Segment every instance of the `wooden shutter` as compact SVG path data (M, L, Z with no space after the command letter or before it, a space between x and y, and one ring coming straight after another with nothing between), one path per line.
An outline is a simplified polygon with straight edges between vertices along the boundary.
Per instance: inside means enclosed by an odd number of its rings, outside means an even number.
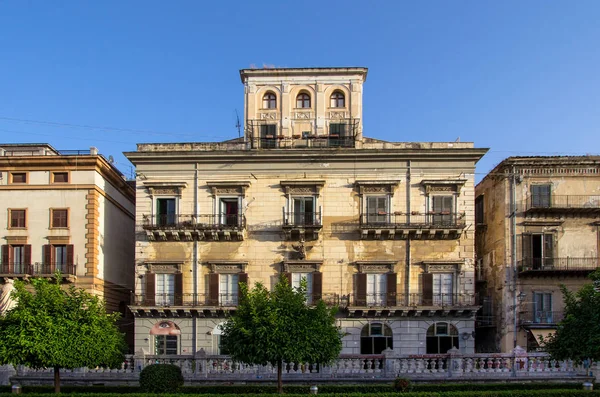
M387 306L392 306L392 307L397 305L397 273L388 273L387 276L387 290L386 288L387 296L387 303L386 301Z
M155 274L150 272L146 272L145 277L146 284L145 299L145 305L150 306L154 306L155 304L155 297L156 293L155 282Z
M364 273L358 273L355 276L356 295L355 302L355 306L366 306L367 290L367 275Z
M239 273L238 276L238 302L241 295L241 293L240 284L243 283L247 285L248 285L248 274L246 273Z
M554 264L554 235L548 233L544 234L543 259L543 266L547 268L552 268Z
M433 303L433 273L422 273L422 304L426 306L431 306Z
M52 245L47 244L43 246L43 264L41 273L44 274L49 274L53 273L52 258Z
M312 275L312 302L315 303L322 299L322 273L320 272L313 272Z
M8 268L9 270L9 253L10 249L9 245L4 244L6 245L2 245L1 249L2 263L2 272L5 273L9 273Z
M178 306L182 306L183 304L183 274L181 273L176 273L174 276L174 289L175 287L174 294L174 305Z
M23 260L24 266L24 273L26 274L30 274L31 260L31 245L24 245L24 262Z
M533 266L532 249L532 233L525 233L521 235L521 239L522 257L521 266L530 268Z
M66 245L67 256L66 261L67 259L67 270L68 274L70 274L75 275L75 271L74 266L75 268L74 261L74 246L72 245Z
M216 306L219 302L219 273L212 273L208 275L209 282L208 299L208 304Z

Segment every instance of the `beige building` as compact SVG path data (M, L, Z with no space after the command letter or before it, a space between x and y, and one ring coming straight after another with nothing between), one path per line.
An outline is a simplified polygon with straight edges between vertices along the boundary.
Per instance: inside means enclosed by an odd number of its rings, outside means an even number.
M64 283L73 283L104 299L108 310L125 312L134 282L134 253L135 191L125 180L120 172L93 148L85 151L58 151L47 144L0 144L0 223L1 255L0 280L19 278L30 276L51 277L58 271L62 272Z
M388 347L401 354L444 353L453 346L465 352L473 352L476 305L474 294L474 165L487 152L468 143L407 143L389 142L363 137L362 96L367 68L297 68L291 69L253 69L240 71L245 95L244 137L219 143L174 143L138 144L137 151L124 154L135 164L137 172L136 287L131 309L135 313L135 351L151 355L190 355L202 350L208 354L221 354L219 326L238 302L238 282L274 284L283 272L294 286L306 277L309 303L320 299L340 307L339 321L344 333L343 354L375 354Z
M476 186L476 245L478 292L483 307L478 319L477 340L479 350L509 352L516 344L531 351L542 349L541 337L550 334L562 318L564 307L559 285L563 284L575 291L590 280L586 276L599 266L598 251L600 240L600 157L594 156L576 157L511 157L503 161Z

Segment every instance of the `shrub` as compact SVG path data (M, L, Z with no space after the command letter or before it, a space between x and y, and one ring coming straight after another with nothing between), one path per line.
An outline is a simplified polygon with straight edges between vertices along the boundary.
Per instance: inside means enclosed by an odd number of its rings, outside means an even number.
M412 389L411 385L411 381L406 378L398 377L394 380L393 385L393 387L395 391L400 392L407 392L411 390Z
M184 379L181 370L178 366L171 364L154 364L144 368L140 373L139 382L141 390L145 392L158 393L175 393L184 383Z

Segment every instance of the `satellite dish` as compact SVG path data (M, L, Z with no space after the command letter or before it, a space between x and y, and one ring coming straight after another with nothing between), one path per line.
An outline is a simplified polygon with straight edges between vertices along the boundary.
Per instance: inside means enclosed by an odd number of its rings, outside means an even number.
M114 157L111 155L109 155L108 159L109 163L113 164L114 162Z

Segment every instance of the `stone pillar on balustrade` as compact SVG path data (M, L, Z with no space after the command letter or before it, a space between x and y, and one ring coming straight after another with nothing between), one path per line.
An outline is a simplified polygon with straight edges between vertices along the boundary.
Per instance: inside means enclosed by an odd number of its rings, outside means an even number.
M387 378L388 377L394 377L398 376L399 372L399 368L396 368L396 360L394 359L395 355L394 351L388 347L382 351L384 358L384 367L383 365L384 371L383 376Z
M208 363L207 362L207 355L204 349L200 348L199 350L194 353L194 358L195 364L194 375L206 374L206 377L208 373L207 368Z
M511 352L513 356L513 373L516 375L517 372L527 372L528 368L528 355L526 350L521 347L517 345Z
M145 366L145 352L142 350L144 349L140 349L133 354L134 372L141 372Z
M463 372L463 359L459 349L454 347L447 351L448 356L448 360L447 369L449 377L458 377L462 376Z

